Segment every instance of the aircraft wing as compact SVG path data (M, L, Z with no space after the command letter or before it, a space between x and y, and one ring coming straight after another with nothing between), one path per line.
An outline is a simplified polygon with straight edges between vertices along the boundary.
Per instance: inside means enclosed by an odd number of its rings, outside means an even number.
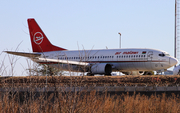
M83 62L74 61L64 60L55 59L43 58L37 58L41 61L46 62L50 62L61 63L73 65L78 65L85 66L89 65L89 63Z
M74 61L64 60L53 59L45 58L38 58L40 62L41 61L44 62L49 62L62 63L67 64L78 65L85 66L89 65L89 63L83 62ZM3 51L9 54L10 54L26 57L31 58L39 57L42 55L39 53L31 53L19 52L7 51Z
M39 53L31 53L19 52L7 51L3 51L9 54L11 54L25 57L33 58L41 56L41 54Z

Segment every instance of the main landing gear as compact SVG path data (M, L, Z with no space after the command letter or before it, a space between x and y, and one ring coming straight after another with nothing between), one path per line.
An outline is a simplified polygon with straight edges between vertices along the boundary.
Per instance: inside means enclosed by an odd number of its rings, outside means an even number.
M87 76L93 76L95 75L91 73L87 73Z
M88 73L87 72L87 76L94 76L96 74ZM110 74L104 74L104 76L113 76Z

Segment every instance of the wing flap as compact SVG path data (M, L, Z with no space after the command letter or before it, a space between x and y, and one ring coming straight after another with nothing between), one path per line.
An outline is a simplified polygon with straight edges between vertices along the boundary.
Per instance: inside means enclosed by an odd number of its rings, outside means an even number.
M64 60L53 59L43 58L39 58L39 60L45 62L49 62L62 63L67 64L78 65L85 66L89 65L89 63L83 62L74 61Z

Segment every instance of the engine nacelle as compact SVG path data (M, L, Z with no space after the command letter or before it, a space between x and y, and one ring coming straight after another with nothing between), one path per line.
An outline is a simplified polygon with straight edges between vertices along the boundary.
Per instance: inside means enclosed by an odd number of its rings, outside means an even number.
M111 74L112 70L112 66L109 64L103 63L100 63L92 65L91 69L91 73L94 74Z

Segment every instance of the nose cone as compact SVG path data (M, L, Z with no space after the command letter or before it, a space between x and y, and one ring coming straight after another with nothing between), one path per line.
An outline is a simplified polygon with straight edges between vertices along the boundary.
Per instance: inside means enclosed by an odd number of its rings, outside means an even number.
M173 66L177 64L178 62L179 61L175 58L170 58L170 65Z

